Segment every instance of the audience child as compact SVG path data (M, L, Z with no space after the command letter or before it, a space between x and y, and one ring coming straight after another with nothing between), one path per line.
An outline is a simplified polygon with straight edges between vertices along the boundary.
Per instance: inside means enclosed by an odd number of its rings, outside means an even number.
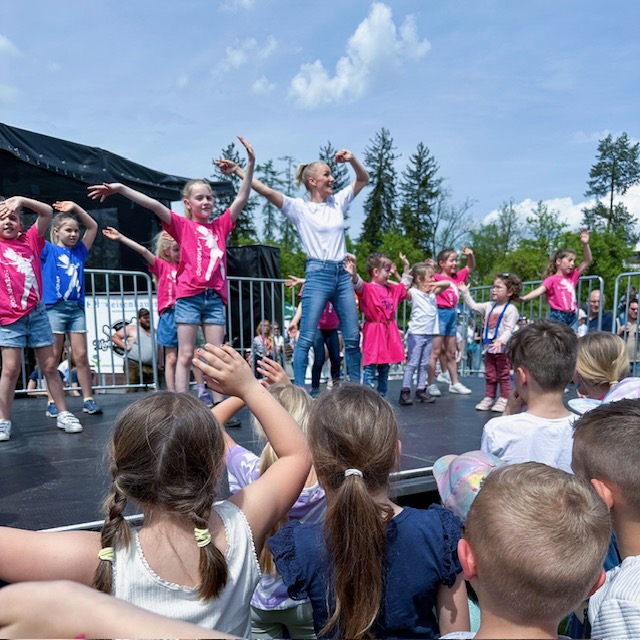
M271 394L257 381L241 356L227 344L221 348L207 344L192 363L203 371L208 384L221 393L237 394L259 419L278 458L267 472L226 501L215 503L215 488L224 467L224 442L220 426L202 402L186 394L163 392L150 395L130 405L117 420L109 446L112 487L105 503L106 519L101 533L87 531L48 533L0 528L0 579L7 581L69 579L86 584L151 611L247 638L251 629L249 602L260 575L257 557L270 530L290 509L301 492L311 467L306 442L297 424ZM125 508L131 500L140 506L145 516L143 527L134 531L124 517Z
M293 367L296 386L304 386L308 361L308 352L312 348L318 323L327 302L331 302L341 322L344 345L347 373L351 382L360 382L360 359L358 314L349 275L344 269L346 254L345 215L352 201L368 183L369 175L351 151L342 148L335 155L335 163L350 164L355 173L354 181L334 195L334 178L326 162L318 161L298 165L295 180L298 186L303 184L307 191L307 198L293 198L265 185L255 178L252 182L253 189L282 211L288 221L296 227L307 257L305 269L306 286L301 299L302 317L299 329L299 343L293 354ZM233 174L244 179L246 175L243 169L229 160L222 160L217 163L225 175Z
M469 629L465 590L456 554L461 523L450 511L438 506L420 510L395 505L388 496L388 475L397 465L399 456L398 425L393 409L378 393L363 385L346 384L322 394L315 401L309 419L309 441L316 473L327 494L327 513L324 525L293 522L286 525L268 541L276 566L293 599L310 598L318 637L433 637L440 633Z
M407 297L411 306L411 311L407 336L407 355L399 401L400 405L413 405L410 395L414 374L417 370L417 382L415 396L417 402L434 402L435 400L429 393L427 388L428 365L431 354L433 338L439 331L436 295L451 285L450 281L444 280L436 283L434 279L435 268L423 262L415 264L410 274L413 279L412 287L407 290Z
M21 371L21 355L24 347L30 347L34 349L38 365L44 375L48 389L58 409L57 427L68 433L82 432L82 426L77 418L68 411L62 383L57 367L58 363L53 346L54 338L42 297L43 285L40 255L45 245L44 237L52 217L52 207L32 199L16 196L0 201L0 266L2 273L0 280L0 344L2 359L2 367L0 377L0 442L9 441L12 427L11 414L17 380ZM26 232L22 233L21 209L25 207L37 213L37 220Z
M457 340L457 308L459 296L458 285L462 282L466 282L470 272L475 266L475 259L472 249L464 247L462 251L463 255L467 256L467 265L462 269L458 270L458 253L452 248L445 249L438 254L436 267L438 271L434 276L436 281L448 280L452 285L438 294L436 299L438 307L439 323L439 335L434 337L431 357L429 367L429 394L438 397L441 393L436 383L436 364L442 353L446 359L446 369L450 375L449 392L466 395L471 394L471 390L458 381L456 352Z
M640 477L637 472L640 467L640 399L623 399L596 408L582 416L575 424L572 465L576 475L590 482L609 509L622 564L607 571L605 584L593 594L589 602L588 616L592 627L592 638L640 638Z
M583 258L581 264L576 268L576 253L570 249L560 249L551 256L542 284L520 298L523 303L545 294L550 308L549 319L565 323L577 332L578 326L577 316L578 304L576 293L576 287L580 277L586 270L592 261L591 251L589 245L589 232L586 228L580 232L580 240L582 244Z
M467 283L460 283L459 287L468 308L484 317L483 336L483 343L485 350L485 397L476 405L476 409L482 411L490 410L501 414L506 408L510 387L511 364L507 351L507 344L517 325L519 317L519 311L512 301L517 300L521 289L521 281L515 274L499 273L495 277L491 291L493 302L478 303L472 298ZM497 400L498 386L500 390Z
M308 600L296 601L288 597L287 589L274 567L273 557L265 544L259 557L262 576L251 599L252 621L252 638L282 638L286 635L291 638L315 638L311 605ZM259 457L236 443L228 434L224 433L229 488L232 494L258 479L278 458L268 440ZM269 391L297 422L306 437L308 416L313 400L303 388L291 385L282 367L273 359L265 359L258 364L263 372L268 367L267 380L273 379L275 375L286 382L269 385ZM289 521L299 521L303 523L314 524L323 522L326 509L325 494L312 467L303 490L288 514L275 525L270 533L274 533ZM216 407L214 413L222 424L229 414L229 406L236 410L241 402L238 398L231 398ZM265 442L266 436L259 421L254 417L254 431L260 440Z
M442 638L557 638L559 622L603 582L602 563L609 543L610 521L603 503L589 484L571 474L539 463L530 462L510 465L495 470L486 477L468 513L463 536L458 545L460 559L465 575L477 594L481 611L481 622L477 634L448 634Z
M43 301L45 305L54 336L54 357L60 362L65 342L65 335L69 335L70 346L74 355L79 383L83 393L83 412L90 414L101 414L103 409L94 401L92 387L92 374L87 357L84 268L85 263L98 231L98 224L83 208L71 201L62 201L53 203L53 208L59 212L52 218L51 242L46 242L41 257L43 276ZM50 400L46 412L47 417L57 417L58 410L54 402ZM85 226L85 234L80 238L79 222Z
M539 320L514 333L508 344L511 361L513 366L515 390L511 391L504 415L488 421L483 430L480 449L497 456L509 463L536 461L571 472L572 425L576 416L564 407L564 390L574 373L578 339L568 325L548 320Z
M176 215L161 203L129 187L119 183L106 184L89 187L89 197L102 201L110 195L119 194L152 211L162 221L164 229L179 243L181 248L177 279L175 318L178 328L178 361L176 369L176 391L188 392L191 367L199 326L201 326L207 342L217 345L223 344L226 323L225 308L227 301L226 256L226 241L249 197L255 158L251 145L239 136L248 154L248 170L234 201L224 213L212 222L214 198L210 184L204 180L190 180L183 189L185 216Z
M404 255L399 254L404 263L403 284L392 284L388 280L392 262L386 255L375 251L368 257L366 267L372 281L365 283L357 273L355 257L349 254L345 262L345 268L351 276L354 290L359 300L360 309L365 319L362 330L363 371L363 384L373 387L377 376L377 392L385 398L388 388L388 378L390 365L404 361L405 355L403 341L396 322L397 307L405 298L412 279L409 273L409 264Z
M267 320L263 319L257 324L255 335L252 344L252 358L254 373L256 377L260 377L257 369L259 361L266 357L272 359L276 359L275 346L271 330L271 323Z

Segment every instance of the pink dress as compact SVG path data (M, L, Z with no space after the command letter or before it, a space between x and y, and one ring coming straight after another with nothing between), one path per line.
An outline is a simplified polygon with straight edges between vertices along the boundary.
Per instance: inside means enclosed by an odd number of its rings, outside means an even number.
M465 267L451 276L443 274L437 273L434 274L434 281L443 281L445 280L451 282L450 286L436 295L436 300L438 308L454 308L458 305L459 293L458 284L467 280L469 272L469 268Z
M200 224L171 212L171 224L163 223L163 228L181 245L180 260L177 277L177 298L191 297L202 293L207 289L212 289L221 296L223 304L227 305L226 252L226 240L234 226L229 208L222 215L210 223Z
M565 312L575 312L577 309L576 286L580 277L579 269L574 269L570 275L566 276L560 274L556 274L545 278L542 284L547 289L546 294L549 305L552 309Z
M404 345L395 318L396 311L400 302L406 299L406 289L404 285L388 284L386 286L371 282L364 282L362 291L358 294L361 312L365 315L362 344L363 356L363 366L374 364L390 364L402 362L405 358Z
M4 326L12 324L29 314L35 308L42 297L42 272L40 255L45 246L45 240L38 232L36 225L32 225L28 230L12 240L0 240L0 325Z

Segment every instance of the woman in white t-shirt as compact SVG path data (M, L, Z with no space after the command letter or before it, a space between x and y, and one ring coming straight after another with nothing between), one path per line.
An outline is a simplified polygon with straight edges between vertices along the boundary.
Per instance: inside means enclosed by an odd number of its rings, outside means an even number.
M252 188L281 210L296 227L307 256L305 271L306 283L301 297L302 311L299 340L294 352L293 363L295 385L304 386L309 351L313 344L317 326L327 302L331 302L341 322L345 353L345 360L350 381L360 382L360 357L358 317L350 274L344 270L344 261L346 254L344 215L351 202L368 182L369 176L364 168L350 151L343 149L336 153L335 160L339 163L350 163L355 172L355 181L334 196L333 187L335 180L328 165L320 161L299 165L296 172L296 184L303 183L308 192L308 198L291 198L265 185L255 178L252 182ZM223 160L217 164L225 175L234 174L243 179L244 170L231 161Z

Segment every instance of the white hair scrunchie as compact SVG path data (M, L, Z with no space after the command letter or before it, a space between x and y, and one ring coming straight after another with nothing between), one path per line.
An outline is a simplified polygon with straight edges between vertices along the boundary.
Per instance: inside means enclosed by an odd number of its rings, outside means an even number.
M363 472L358 469L353 468L349 468L344 471L344 475L345 477L354 476L358 476L363 479Z

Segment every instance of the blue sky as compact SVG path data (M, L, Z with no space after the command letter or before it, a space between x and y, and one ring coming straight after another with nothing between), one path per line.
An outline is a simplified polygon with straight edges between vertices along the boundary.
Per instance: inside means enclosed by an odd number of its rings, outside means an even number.
M481 221L511 198L527 213L537 200L545 200L576 227L588 176L600 137L626 131L633 141L640 139L640 37L640 4L635 0L446 0L344 1L306 2L298 0L183 0L165 3L154 0L55 0L2 0L0 15L0 122L113 151L152 168L189 177L210 176L212 159L239 133L253 142L258 162L290 155L300 162L316 159L319 147L330 140L336 148L350 148L360 157L380 127L389 129L397 147L399 172L421 141L432 151L455 201L473 200L471 215ZM640 188L635 187L625 200L631 211L640 216ZM362 202L352 210L352 235L358 236Z

